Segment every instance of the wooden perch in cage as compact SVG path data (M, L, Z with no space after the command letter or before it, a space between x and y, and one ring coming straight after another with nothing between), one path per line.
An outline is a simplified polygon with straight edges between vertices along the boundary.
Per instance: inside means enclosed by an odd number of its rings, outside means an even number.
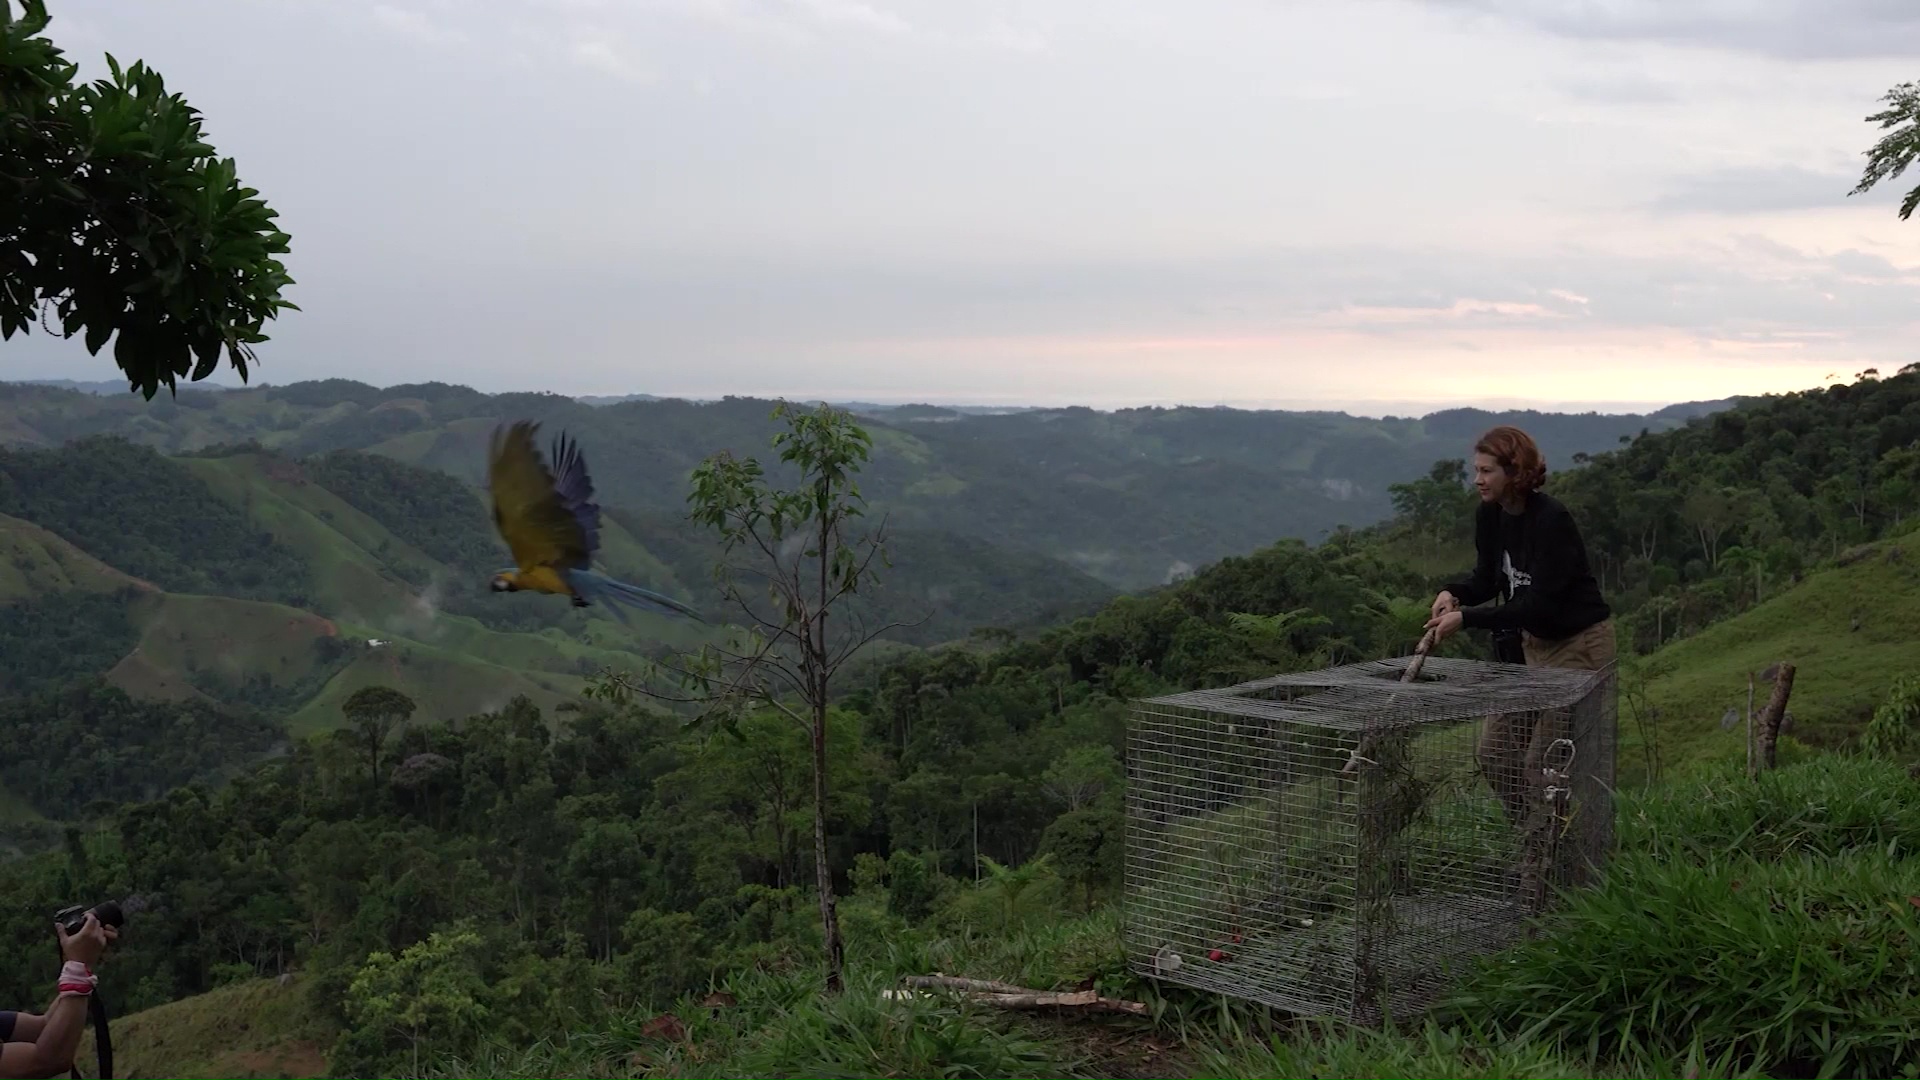
M1060 992L1042 991L1000 982L940 975L904 977L902 983L917 990L941 989L955 991L968 1000L1004 1008L1040 1008L1063 1007L1113 1011L1139 1016L1148 1015L1148 1007L1142 1003L1104 997L1091 990ZM883 997L894 999L914 996L913 991L883 991Z
M1403 683L1409 683L1416 680L1434 644L1435 631L1429 629L1417 644L1413 657L1403 672L1399 681ZM1351 754L1348 761L1341 770L1341 774L1351 774L1372 752L1377 740L1373 736L1363 741ZM1394 698L1390 697L1387 704L1393 704Z

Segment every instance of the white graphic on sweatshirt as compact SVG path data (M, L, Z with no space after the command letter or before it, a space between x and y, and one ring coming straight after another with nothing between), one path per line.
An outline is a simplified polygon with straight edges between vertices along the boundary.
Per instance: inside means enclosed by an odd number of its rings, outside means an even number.
M1502 572L1508 581L1507 596L1510 599L1515 596L1519 589L1530 586L1532 581L1530 574L1518 570L1514 567L1509 553L1503 551L1502 564Z

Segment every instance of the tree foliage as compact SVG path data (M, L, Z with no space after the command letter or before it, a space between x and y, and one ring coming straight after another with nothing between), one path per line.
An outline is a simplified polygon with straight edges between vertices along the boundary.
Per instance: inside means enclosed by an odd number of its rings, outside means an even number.
M289 237L273 224L277 214L238 180L233 159L217 157L204 137L199 113L142 62L125 67L107 56L108 78L76 84L77 67L43 34L50 20L44 0L23 0L17 17L11 0L0 0L0 240L0 337L10 339L51 314L62 337L81 336L90 354L114 341L114 358L132 387L151 399L161 384L172 390L178 378L204 379L224 357L244 379L267 320L294 306L280 295L291 280L277 256L288 252Z
M1886 107L1867 117L1867 122L1876 124L1886 133L1865 154L1868 160L1859 183L1849 194L1860 194L1871 190L1881 182L1898 180L1920 154L1920 83L1906 82L1893 87L1880 99ZM1903 195L1898 211L1901 220L1907 220L1920 204L1920 184Z
M670 669L691 696L669 698L698 706L702 718L719 717L734 731L741 713L762 708L782 714L806 732L811 745L811 797L816 896L820 910L828 992L841 991L844 954L828 852L829 736L834 676L889 626L869 627L856 614L849 617L843 601L873 581L872 563L885 554L885 524L856 535L864 511L856 475L871 453L871 438L846 411L824 405L804 411L782 402L772 415L787 426L771 440L781 463L799 477L794 488L772 487L757 459L717 453L693 472L690 517L719 535L723 558L714 571L723 596L747 622L743 643L703 646L699 654Z

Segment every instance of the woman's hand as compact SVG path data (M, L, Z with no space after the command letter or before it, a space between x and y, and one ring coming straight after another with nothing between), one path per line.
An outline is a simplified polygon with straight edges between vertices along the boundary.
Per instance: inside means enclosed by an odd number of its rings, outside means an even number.
M1436 645L1459 630L1464 622L1464 615L1456 608L1436 615L1427 622L1423 629L1433 632Z
M81 928L69 935L63 925L56 924L56 932L60 939L61 952L65 960L76 962L91 967L97 964L108 943L117 936L117 930L102 924L94 913L89 911Z
M1455 611L1459 609L1459 602L1449 591L1443 590L1436 595L1430 610L1430 617L1436 618L1448 611Z

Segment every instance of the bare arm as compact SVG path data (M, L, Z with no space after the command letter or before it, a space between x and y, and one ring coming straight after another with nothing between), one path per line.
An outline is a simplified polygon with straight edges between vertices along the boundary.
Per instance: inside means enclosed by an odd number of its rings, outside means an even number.
M23 1013L17 1017L13 1040L0 1047L0 1078L45 1078L57 1076L71 1069L88 1017L88 995L67 994L56 997L42 1017Z
M93 979L90 969L118 931L102 925L92 912L87 913L81 930L70 934L59 924L55 924L64 959L57 994L43 1016L17 1015L12 1040L0 1046L0 1078L51 1078L71 1069L88 1017Z

